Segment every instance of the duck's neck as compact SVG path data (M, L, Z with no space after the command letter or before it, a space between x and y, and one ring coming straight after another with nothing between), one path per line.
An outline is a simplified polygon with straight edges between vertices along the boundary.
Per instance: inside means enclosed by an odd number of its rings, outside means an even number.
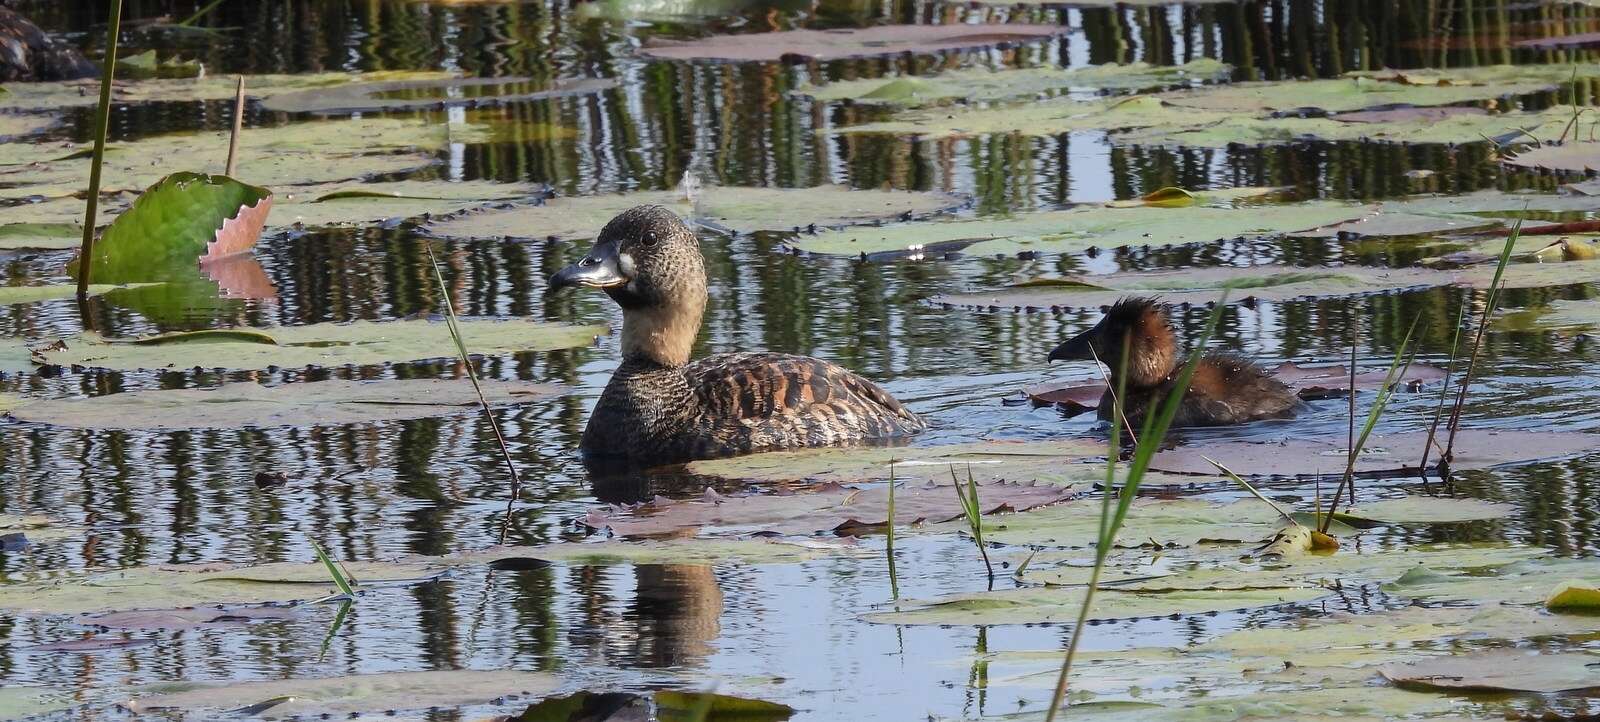
M670 304L655 305L625 309L621 340L623 362L644 362L672 368L681 367L687 363L702 320L706 299L703 292Z
M1131 337L1130 354L1126 364L1127 386L1135 388L1143 388L1160 386L1168 381L1176 367L1178 354L1176 336L1163 319L1140 324ZM1116 374L1120 371L1113 366L1112 373Z

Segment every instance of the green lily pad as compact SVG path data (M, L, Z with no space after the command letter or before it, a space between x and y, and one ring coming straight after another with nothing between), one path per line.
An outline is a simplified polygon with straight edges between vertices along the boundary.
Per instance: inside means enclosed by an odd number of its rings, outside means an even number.
M1136 548L1148 545L1187 547L1202 545L1232 545L1264 542L1284 524L1275 511L1255 500L1220 505L1198 500L1184 499L1171 501L1141 500L1135 502L1117 539L1118 547ZM1000 518L985 523L984 536L987 541L1009 545L1074 548L1090 547L1098 537L1100 503L1098 499L1085 499Z
M1357 110L1385 105L1433 106L1519 95L1554 89L1560 81L1551 79L1470 84L1420 85L1388 81L1370 77L1234 83L1194 90L1173 91L1159 96L1165 102L1175 106L1200 110L1256 115L1307 108L1333 112Z
M503 77L499 78L453 78L407 79L349 83L271 95L261 103L264 109L279 112L332 114L468 106L531 101L598 93L615 86L616 82L608 79L586 79L552 83L538 82L526 77Z
M54 284L49 285L15 286L0 286L0 305L24 304L72 298L76 297L76 285ZM151 284L129 284L125 285L105 284L90 284L87 288L88 295L93 296L101 295L116 290L126 288L135 288Z
M836 185L802 189L735 187L708 187L692 205L677 191L652 191L612 195L551 198L540 205L466 213L428 223L424 232L442 238L541 238L580 239L593 237L614 215L639 204L663 204L686 218L715 229L743 233L762 230L792 230L813 225L820 227L845 226L929 214L959 206L963 200L947 194L847 189Z
M764 482L799 481L845 483L888 480L892 465L896 479L902 482L948 482L952 465L964 482L969 466L974 479L984 483L1003 481L1034 481L1063 484L1104 478L1104 465L1089 462L1103 459L1107 450L1103 441L1078 438L1047 442L980 442L924 447L824 447L804 450L772 452L691 462L687 469L694 474Z
M1542 64L1510 65L1506 64L1448 68L1430 68L1386 69L1374 71L1352 71L1344 75L1350 78L1364 78L1423 87L1438 86L1488 86L1527 83L1543 83L1553 85L1565 85L1575 77L1581 79L1600 77L1600 63L1546 63Z
M77 690L63 688L9 685L0 689L0 716L9 719L24 719L80 705Z
M443 321L411 320L383 322L332 323L250 330L270 339L270 343L207 332L194 332L146 338L134 342L104 339L91 333L65 340L63 348L43 351L39 356L47 364L124 370L186 368L197 365L238 370L286 367L361 365L451 357L457 355L449 331ZM589 344L596 335L607 332L604 326L576 326L521 320L468 320L459 323L464 343L473 353L494 354L561 349Z
M446 415L477 411L481 405L472 385L464 379L413 379L372 381L327 381L266 386L252 383L230 383L214 389L147 390L102 395L84 399L37 401L13 412L13 416L22 421L77 428L102 429L164 429L321 426ZM525 403L561 395L567 390L559 386L484 381L479 384L488 403L498 406Z
M1546 608L1554 611L1565 612L1591 612L1600 611L1600 588L1593 583L1570 581L1559 584L1550 594L1545 601Z
M957 70L930 77L903 77L853 80L805 86L793 92L822 101L850 100L855 103L912 106L930 105L953 100L968 102L1000 100L1082 88L1134 90L1192 82L1225 80L1232 71L1232 66L1207 58L1200 58L1178 66L1155 66L1140 62L1125 64L1110 63L1071 69L1044 67L993 71L979 68Z
M1336 118L1281 118L1265 119L1231 115L1214 122L1195 122L1177 126L1170 124L1112 133L1111 140L1115 143L1137 145L1222 148L1237 145L1251 146L1287 143L1308 140L1333 141L1362 141L1421 144L1460 144L1484 142L1487 137L1528 140L1524 131L1543 137L1554 137L1572 119L1573 109L1569 106L1557 106L1541 111L1517 111L1495 114L1454 114L1444 118L1423 116L1383 123L1343 122Z
M146 80L124 79L119 72L113 95L115 103L184 102L207 100L232 100L236 93L236 76L220 74L197 78ZM245 91L247 98L260 98L312 88L332 87L352 83L405 80L433 80L454 77L451 73L436 71L380 71L368 73L328 73L245 75ZM0 94L0 109L45 110L76 106L91 107L98 104L99 79L55 82L7 83L5 94Z
M321 183L417 169L435 162L434 152L449 147L451 126L417 118L367 118L302 122L279 126L247 129L240 137L236 177L267 187ZM226 131L165 134L108 146L102 178L103 191L141 191L161 180L169 166L150 159L183 159L183 166L198 172L222 172L229 144ZM0 143L0 183L20 185L10 193L25 193L32 187L52 194L63 188L85 191L90 167L89 144L51 143Z
M185 61L175 56L170 56L164 59L160 58L154 49L120 58L116 62L118 75L133 79L172 78L178 79L187 78L196 78L204 72L200 62L192 60Z
M1552 591L1574 582L1591 585L1600 582L1600 572L1592 560L1542 557L1495 568L1491 573L1459 573L1446 569L1419 568L1411 570L1382 586L1384 591L1397 596L1433 601L1468 601L1482 604L1493 603L1535 606L1544 604Z
M1118 130L1133 128L1157 128L1157 133L1227 120L1226 114L1169 106L1152 95L1079 100L1059 98L1024 104L984 107L945 108L903 111L883 121L827 129L822 132L837 134L889 134L933 138L963 137L999 133L1015 133L1031 136L1052 136L1071 131Z
M227 177L184 172L169 176L143 193L129 210L119 215L94 244L90 280L112 284L164 281L173 278L175 269L188 276L197 262L248 251L259 238L272 203L272 193L264 188L248 185ZM80 257L69 270L82 267Z
M68 192L36 201L4 206L3 219L0 219L0 251L24 249L53 250L75 249L81 245L85 203ZM130 206L135 197L131 192L102 195L97 208L97 225L107 225L121 212ZM4 168L0 168L0 177L4 177ZM27 197L26 193L19 191L20 197ZM40 188L48 192L50 188Z
M0 117L0 139L10 140L35 134L51 128L59 124L61 120L58 116L37 114L2 113ZM0 104L3 104L3 96L0 96Z
M1021 283L986 293L953 294L932 297L929 302L967 308L1008 308L1021 311L1066 308L1094 308L1107 306L1132 293L1159 293L1164 303L1203 305L1214 303L1226 288L1229 303L1345 297L1385 293L1447 284L1453 277L1447 272L1413 268L1396 269L1353 266L1321 269L1265 266L1261 267L1214 267L1152 272L1131 272L1067 279L1043 279Z
M36 367L31 360L31 351L26 341L22 339L12 338L0 338L0 374L19 374L33 371Z
M1085 592L1083 588L1024 588L991 592L952 595L928 600L900 602L897 610L869 613L863 619L871 623L906 625L983 625L1054 623L1075 622L1084 602ZM1254 609L1312 600L1329 594L1326 590L1310 588L1286 588L1263 590L1189 590L1158 593L1125 592L1114 589L1102 589L1094 597L1089 619L1096 621L1179 614L1203 614L1213 612Z
M1381 670L1383 677L1402 689L1456 692L1526 692L1544 694L1567 693L1600 689L1600 675L1595 674L1600 665L1600 655L1583 653L1555 653L1530 650L1484 650L1466 654L1430 658L1410 662L1385 665Z
M941 248L962 249L971 254L1012 253L1018 252L1063 253L1097 248L1174 246L1237 237L1266 237L1368 216L1375 207L1317 200L1304 203L1258 206L1165 208L1149 206L1118 208L1100 206L1021 214L1011 217L987 217L939 222L910 223L827 231L798 237L792 243L801 250L817 253L849 255L895 252L932 252Z
M542 195L542 187L521 183L499 183L488 181L393 181L372 183L300 186L281 189L275 200L275 211L268 219L271 226L298 224L309 227L335 227L452 214L493 202L520 200Z
M443 670L418 672L393 672L314 679L297 679L251 682L168 682L136 688L126 706L136 714L143 715L165 710L220 715L249 707L267 705L249 716L265 719L351 717L394 710L423 710L429 708L482 704L511 695L543 695L556 689L560 682L550 674L518 671Z
M643 57L670 60L707 60L729 62L765 62L797 60L814 61L921 53L926 54L952 50L973 49L1040 41L1066 33L1068 29L1059 25L1010 23L998 24L951 23L939 25L883 25L861 28L826 30L794 30L777 32L718 35L686 41L653 37L638 51Z

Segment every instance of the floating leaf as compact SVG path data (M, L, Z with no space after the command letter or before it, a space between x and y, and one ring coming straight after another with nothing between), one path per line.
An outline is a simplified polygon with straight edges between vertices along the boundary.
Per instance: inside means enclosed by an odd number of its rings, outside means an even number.
M1200 58L1178 66L1154 66L1141 62L1126 64L1111 63L1068 69L1052 67L993 70L978 68L957 70L930 77L900 77L839 81L820 86L809 85L793 92L822 101L850 100L856 103L919 106L954 100L965 102L1002 100L1073 89L1111 89L1134 90L1192 82L1224 80L1231 72L1231 66L1208 58Z
M69 190L60 197L51 197L40 201L5 207L4 219L0 221L0 250L34 249L47 250L75 249L80 247L83 233L84 201L69 195ZM97 225L109 224L118 214L130 206L135 196L131 194L103 195L98 206ZM4 178L4 168L0 168L0 178Z
M1510 166L1543 170L1578 173L1590 173L1600 169L1600 142L1590 141L1576 141L1561 144L1553 143L1546 143L1503 156L1502 162Z
M0 140L9 140L42 132L59 124L61 120L59 116L36 114L24 114L6 113L0 115ZM0 94L0 107L4 107L4 96Z
M392 111L427 108L472 107L594 94L615 87L616 82L608 79L586 79L545 83L525 77L406 79L348 83L273 95L262 102L263 109L279 112L333 114L375 111Z
M115 63L120 74L132 79L170 78L175 79L195 78L203 73L203 68L197 60L184 61L176 57L169 57L164 60L160 59L154 49L120 58Z
M1018 105L929 109L899 112L884 121L826 129L827 134L890 134L932 138L966 137L995 133L1015 133L1031 136L1051 136L1072 131L1117 130L1136 128L1158 128L1158 132L1224 121L1227 115L1166 105L1153 96L1099 98L1087 100L1058 98Z
M1545 604L1553 588L1576 579L1585 584L1593 584L1597 576L1593 560L1540 557L1494 568L1488 574L1481 571L1470 574L1424 567L1413 569L1381 587L1384 591L1395 596L1434 601L1469 601L1477 603L1497 603L1534 606Z
M1178 107L1234 114L1262 115L1276 111L1311 109L1326 112L1351 111L1390 105L1433 106L1527 94L1552 89L1568 78L1463 85L1453 84L1420 85L1386 81L1368 77L1233 83L1193 90L1175 91L1158 96L1165 102Z
M1067 32L1067 28L1055 25L950 23L941 25L882 25L856 29L804 30L712 36L686 42L653 37L639 51L644 57L674 60L708 60L737 62L814 61L984 48L1044 40Z
M73 621L79 625L117 630L176 630L239 626L262 621L276 621L296 619L300 616L300 607L282 606L262 606L240 607L213 606L104 612L79 616Z
M1012 217L986 217L953 221L913 223L825 231L813 236L800 236L791 243L808 252L850 255L963 249L970 254L1033 252L1048 253L1076 252L1094 248L1174 246L1237 237L1265 237L1367 216L1375 207L1334 202L1316 201L1304 203L1260 206L1165 208L1150 207L1110 208L1102 206L1020 214Z
M1213 475L1215 470L1203 457L1226 459L1230 469L1242 476L1313 476L1334 474L1340 470L1349 454L1342 435L1337 441L1299 437L1266 442L1228 441L1158 451L1150 468L1171 473ZM1462 429L1458 435L1451 470L1479 469L1575 455L1591 450L1597 437L1584 433ZM1425 431L1372 436L1355 463L1355 472L1365 474L1395 473L1414 469L1422 457L1422 448L1428 436Z
M897 610L867 614L863 618L871 623L906 625L978 625L1027 624L1076 621L1085 597L1083 588L1025 588L990 592L952 595L923 601L901 601ZM1104 588L1095 593L1089 615L1095 621L1254 609L1312 600L1329 594L1326 590L1307 588L1256 590L1188 590L1158 593L1125 592L1114 588Z
M72 298L76 297L76 286L64 284L16 286L0 286L0 305L36 303L37 302ZM86 288L88 296L95 296L124 288L137 288L148 284L130 284L124 285L102 284L91 284Z
M493 202L518 201L543 195L542 188L531 184L482 181L391 181L359 184L329 184L289 187L280 190L270 222L278 226L296 224L311 227L343 226L451 214Z
M721 187L705 190L695 205L687 202L679 191L661 191L595 196L558 197L547 200L541 205L468 213L429 223L424 229L433 236L448 238L541 238L580 239L593 237L614 215L639 204L663 204L682 216L717 229L743 233L761 230L793 230L797 228L845 226L931 214L960 205L962 200L946 194L861 190L852 190L838 186L822 186L806 189Z
M225 177L183 172L170 175L144 193L102 233L95 245L90 278L95 281L118 284L170 280L178 271L186 274L199 262L249 250L259 237L272 203L271 191Z
M1229 303L1345 297L1394 292L1447 284L1454 278L1450 273L1428 269L1345 266L1333 268L1300 268L1276 266L1250 267L1221 266L1152 272L1127 272L1077 278L1081 283L1046 284L1024 283L991 292L944 295L931 298L932 303L968 308L1032 311L1057 310L1065 308L1105 308L1129 294L1159 294L1164 303L1204 306L1215 302L1226 288Z
M1357 141L1424 144L1463 144L1485 142L1485 138L1527 139L1527 132L1542 137L1555 137L1574 115L1572 106L1556 106L1540 111L1521 110L1496 114L1453 114L1441 119L1421 118L1377 124L1341 122L1335 118L1259 118L1231 116L1209 123L1199 121L1178 125L1169 124L1112 133L1111 142L1134 145L1223 148L1237 145L1248 146L1290 143L1309 140L1326 141Z
M449 334L444 323L424 320L381 322L358 321L348 324L321 324L258 329L277 343L263 344L230 338L179 336L176 343L154 343L150 337L135 343L110 340L89 333L65 340L64 347L44 351L39 355L46 364L128 370L146 369L189 368L202 363L208 368L263 369L272 366L290 367L358 365L454 357ZM586 344L607 329L597 326L577 326L521 320L465 320L459 323L465 344L476 353L495 354L568 348Z
M151 102L185 102L207 100L232 100L236 93L236 75L216 75L185 79L141 80L124 79L119 72L112 101L119 104ZM332 87L344 84L377 81L443 79L453 77L451 73L439 71L380 71L368 73L263 74L245 76L245 93L248 98L260 98L311 88ZM57 82L7 83L5 94L0 94L0 109L47 110L76 106L92 107L98 104L99 79Z
M1580 611L1600 611L1600 588L1593 583L1570 581L1561 584L1552 591L1545 601L1546 608L1555 611L1571 612Z
M1526 650L1483 650L1468 653L1386 665L1380 669L1382 676L1401 688L1425 691L1469 692L1525 692L1550 694L1600 690L1600 655Z
M703 692L660 690L653 694L658 714L664 718L671 716L685 716L710 722L737 720L741 722L762 722L768 720L786 720L795 713L795 709L786 705L760 700Z
M478 408L479 401L471 385L456 379L411 379L407 380L303 382L270 386L244 382L226 384L214 389L145 390L102 395L84 399L36 401L12 413L19 420L66 427L100 429L166 429L301 426L323 426L457 414ZM558 396L566 390L558 386L484 381L480 387L491 405L526 403Z
M264 711L272 718L302 718L360 716L365 713L483 704L512 694L541 695L556 689L559 683L553 676L543 673L511 671L446 670L419 672L393 672L314 679L297 679L251 682L166 682L135 688L126 706L136 714L151 714L161 710L221 713L240 709L268 700L283 700Z
M844 483L887 480L891 464L900 482L948 482L950 466L960 468L963 478L969 465L976 480L983 483L1002 481L1040 481L1059 484L1104 478L1103 465L1095 463L1107 453L1104 441L1077 438L1043 442L979 442L923 447L888 447L876 446L830 447L763 453L691 462L687 469L694 474L764 482L795 481Z

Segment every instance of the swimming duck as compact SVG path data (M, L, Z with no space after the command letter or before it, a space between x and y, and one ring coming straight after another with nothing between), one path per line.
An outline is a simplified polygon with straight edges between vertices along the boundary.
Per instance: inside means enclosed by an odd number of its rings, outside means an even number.
M1135 297L1120 300L1112 306L1096 326L1057 346L1048 356L1048 360L1098 360L1109 367L1112 382L1098 405L1098 418L1109 421L1114 413L1113 394L1124 366L1121 358L1126 338L1128 354L1123 405L1127 420L1136 427L1165 399L1180 373L1182 362L1166 308L1154 299ZM1266 370L1239 355L1209 351L1202 356L1173 421L1173 426L1216 426L1292 416L1299 402L1296 393Z
M754 352L720 354L690 362L689 357L707 302L707 280L697 237L672 211L660 206L637 206L618 215L603 228L590 252L580 262L551 276L547 294L568 286L600 288L623 309L622 361L602 393L583 434L581 448L587 460L598 463L649 466L768 450L819 446L904 436L925 429L925 423L877 385L833 363L804 356Z

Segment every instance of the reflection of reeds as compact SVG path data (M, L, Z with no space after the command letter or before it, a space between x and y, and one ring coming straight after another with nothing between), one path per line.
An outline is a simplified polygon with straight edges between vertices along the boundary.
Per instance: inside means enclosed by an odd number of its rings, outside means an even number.
M500 530L499 543L504 544L507 538L515 502L520 496L520 478L498 423L487 400L482 391L468 352L457 324L457 320L450 294L430 246L425 241L423 246L427 253L445 306L447 325L456 346L459 356L478 398L485 417L491 428L512 482L511 492L507 501L506 514Z
M1126 422L1123 412L1125 365L1130 354L1125 337L1122 356L1124 368L1119 371L1117 392L1114 397L1105 486L1102 496L1095 562L1080 611L1074 626L1045 722L1053 722L1065 697L1072 664L1085 627L1100 577L1116 537L1132 505L1143 477L1160 446L1181 404L1205 349L1219 322L1226 299L1225 292L1213 307L1204 330L1191 352L1188 360L1155 414L1146 414L1115 508L1110 503L1115 481L1122 422Z

